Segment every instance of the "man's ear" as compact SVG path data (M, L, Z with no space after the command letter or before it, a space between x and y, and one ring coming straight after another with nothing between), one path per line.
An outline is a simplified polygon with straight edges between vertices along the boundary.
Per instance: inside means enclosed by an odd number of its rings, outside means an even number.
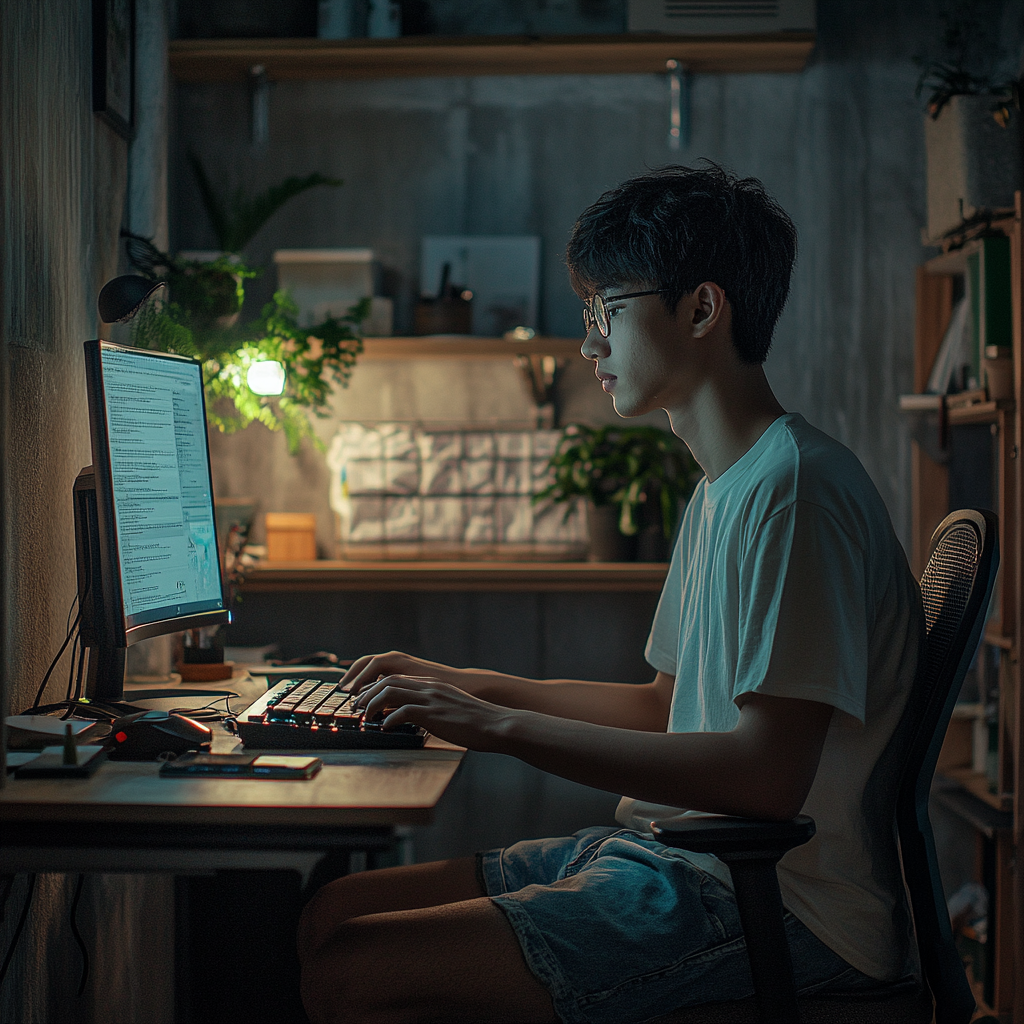
M713 282L704 282L693 293L696 303L693 309L693 336L697 338L704 337L713 330L718 323L725 307L726 299L724 292L720 286Z

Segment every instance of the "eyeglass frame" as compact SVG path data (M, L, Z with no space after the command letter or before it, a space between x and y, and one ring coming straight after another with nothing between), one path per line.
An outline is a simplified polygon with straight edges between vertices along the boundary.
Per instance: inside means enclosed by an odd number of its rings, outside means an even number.
M588 299L584 300L583 319L585 330L588 335L595 325L602 337L606 339L610 336L611 326L611 319L608 314L607 303L626 299L664 293L667 289L661 288L657 289L621 294L604 298L600 293L596 293ZM601 311L606 326L602 326L601 321L594 310L595 303Z

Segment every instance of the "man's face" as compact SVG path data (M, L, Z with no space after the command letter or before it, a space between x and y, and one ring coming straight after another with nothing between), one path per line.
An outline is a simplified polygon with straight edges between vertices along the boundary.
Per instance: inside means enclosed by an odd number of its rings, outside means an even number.
M603 337L596 326L589 331L581 350L585 357L594 361L596 373L605 391L611 395L616 412L622 417L633 417L661 408L670 408L685 390L687 351L684 326L691 311L685 295L674 314L669 313L659 295L646 296L606 302L611 327L608 338ZM645 286L633 282L605 289L601 294L609 296L644 290Z

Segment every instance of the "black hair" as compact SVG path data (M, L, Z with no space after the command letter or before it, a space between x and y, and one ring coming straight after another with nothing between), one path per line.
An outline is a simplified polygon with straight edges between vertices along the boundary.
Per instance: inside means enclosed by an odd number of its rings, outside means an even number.
M707 159L699 167L669 166L632 178L604 194L581 215L574 226L565 256L573 289L584 298L609 287L634 284L662 290L661 299L672 314L681 298L709 280L721 286L732 309L732 340L742 361L760 365L766 359L776 324L787 299L797 245L796 230L790 218L756 178L740 178Z

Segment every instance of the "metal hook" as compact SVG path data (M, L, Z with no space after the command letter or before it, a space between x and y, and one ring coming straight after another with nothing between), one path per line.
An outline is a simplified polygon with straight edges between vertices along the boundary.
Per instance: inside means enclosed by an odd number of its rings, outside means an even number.
M665 62L669 76L670 98L670 108L668 146L670 150L675 151L688 147L690 143L691 111L691 75L678 60L670 59Z

